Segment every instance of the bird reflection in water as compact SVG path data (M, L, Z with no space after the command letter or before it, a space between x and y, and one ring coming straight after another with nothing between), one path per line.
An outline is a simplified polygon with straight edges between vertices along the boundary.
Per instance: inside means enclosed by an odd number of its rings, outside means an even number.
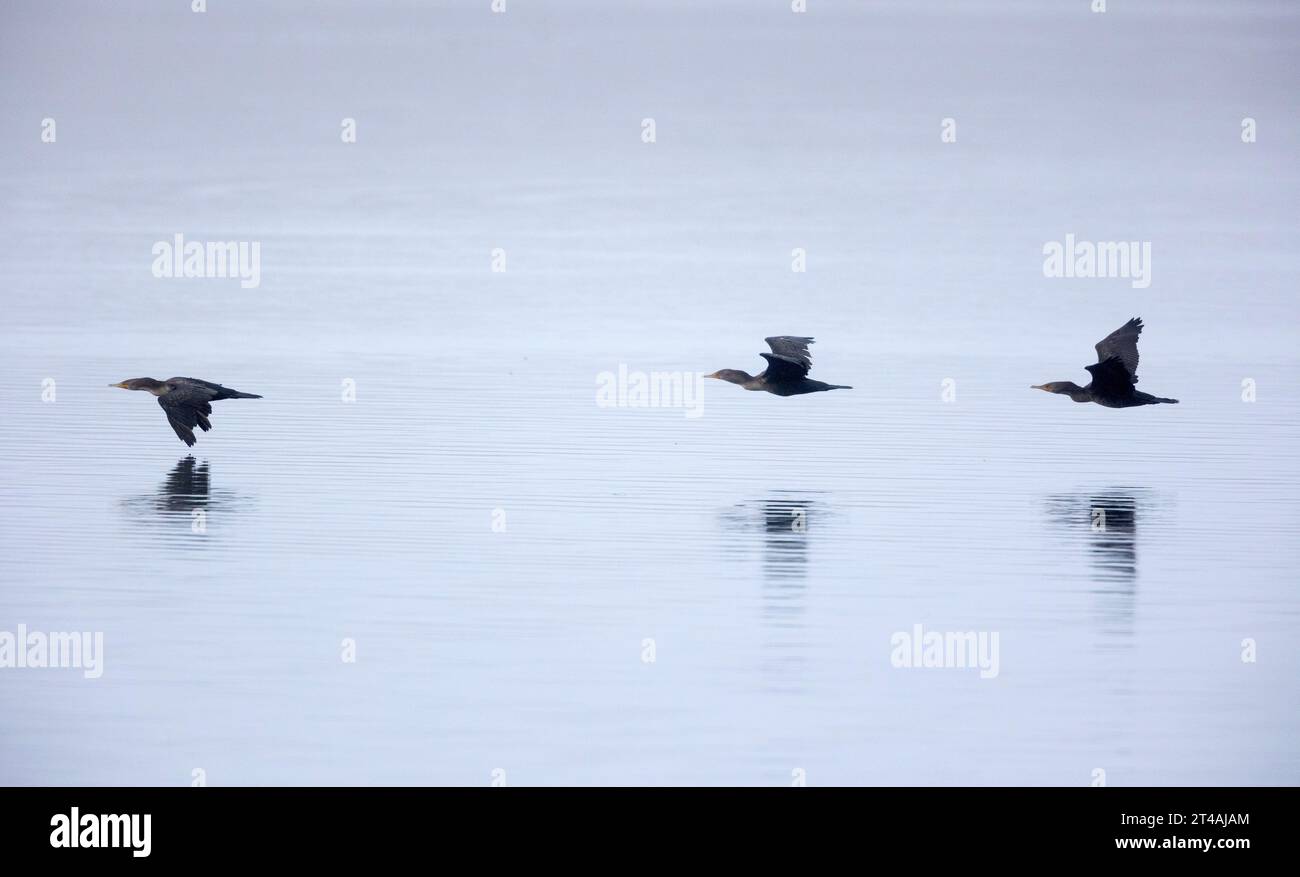
M739 549L746 555L752 550L752 535L761 534L761 565L763 576L761 607L762 622L765 633L763 671L765 687L776 691L801 692L806 690L807 641L803 618L806 610L809 540L825 510L812 495L802 492L775 492L765 500L738 505L723 516L727 526L744 537Z
M177 462L168 473L156 492L131 498L123 503L131 510L166 525L167 530L207 536L210 512L239 506L236 498L229 491L213 490L208 462L199 463L193 456L187 456Z
M788 585L802 594L807 570L807 540L811 503L797 499L776 498L764 501L761 506L764 534L763 568L765 579L777 586ZM803 613L803 607L801 599L793 611Z
M209 467L207 461L198 464L193 456L187 456L176 464L168 474L157 496L159 510L174 513L186 513L198 509L206 509L211 493Z
M1052 518L1084 541L1092 570L1092 594L1100 631L1108 636L1126 638L1132 636L1137 586L1137 561L1136 538L1138 513L1145 500L1145 492L1137 489L1113 488L1090 494L1076 494L1056 496L1049 499L1049 511Z

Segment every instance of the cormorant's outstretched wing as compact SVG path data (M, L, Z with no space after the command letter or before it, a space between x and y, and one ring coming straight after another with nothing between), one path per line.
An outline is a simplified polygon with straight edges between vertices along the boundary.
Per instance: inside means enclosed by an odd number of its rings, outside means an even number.
M763 375L770 381L780 382L801 380L806 377L811 367L811 359L808 347L815 339L808 337L786 336L775 336L764 339L773 352L759 354L766 359L769 365Z
M1130 384L1137 384L1137 370L1139 359L1137 347L1138 338L1143 328L1143 324L1140 318L1132 318L1123 326L1113 332L1095 346L1098 356L1098 365L1103 364L1112 357L1118 358L1128 375Z
M168 392L158 397L158 402L166 414L169 423L179 438L188 446L193 446L196 440L193 431L195 425L207 432L212 427L206 416L212 413L209 401L214 395L207 387L178 383Z
M1097 396L1124 397L1133 393L1135 380L1119 357L1112 356L1099 363L1085 367L1093 376L1091 387Z

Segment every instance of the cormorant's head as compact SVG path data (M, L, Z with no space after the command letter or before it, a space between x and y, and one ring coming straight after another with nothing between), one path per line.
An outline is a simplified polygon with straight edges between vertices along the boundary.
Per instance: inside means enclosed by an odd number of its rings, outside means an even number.
M164 383L151 378L144 378L129 379L108 386L130 390L139 390L151 392L157 395L159 390L166 386Z
M705 375L702 377L717 379L729 382L735 384L743 384L752 379L751 376L743 371L730 369L723 369L711 374Z
M1070 381L1065 381L1061 382L1051 382L1040 385L1031 385L1031 388L1038 389L1055 394L1064 394L1074 396L1083 392L1083 388Z

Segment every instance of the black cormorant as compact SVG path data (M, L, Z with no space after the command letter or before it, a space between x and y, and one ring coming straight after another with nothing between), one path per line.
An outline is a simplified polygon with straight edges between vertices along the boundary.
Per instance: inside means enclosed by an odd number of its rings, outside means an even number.
M140 390L152 393L166 414L169 423L179 438L188 446L193 446L196 440L193 429L196 425L205 432L212 427L207 415L212 415L211 401L235 398L263 398L258 395L236 391L214 383L186 377L174 377L162 382L151 378L129 379L109 386L130 390Z
M1052 393L1069 395L1074 402L1093 402L1106 407L1121 408L1163 403L1176 404L1179 400L1154 396L1134 389L1137 379L1136 370L1139 358L1137 344L1143 325L1140 318L1132 318L1124 325L1096 344L1098 363L1084 367L1092 374L1092 380L1085 388L1068 381L1047 383L1030 387Z
M852 389L848 386L829 384L806 378L812 364L808 347L815 339L808 337L774 336L764 339L773 352L759 354L768 361L768 369L756 376L752 376L743 371L726 369L704 376L737 384L748 390L765 391L781 396L789 396L838 389Z

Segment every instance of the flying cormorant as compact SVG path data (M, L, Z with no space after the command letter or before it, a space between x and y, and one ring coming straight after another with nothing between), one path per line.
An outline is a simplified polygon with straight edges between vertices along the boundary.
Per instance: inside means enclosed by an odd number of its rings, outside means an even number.
M1134 389L1137 379L1136 370L1139 358L1137 344L1143 325L1140 318L1132 318L1124 325L1096 344L1098 363L1084 367L1092 374L1092 380L1085 388L1068 381L1047 383L1030 387L1052 393L1069 395L1074 402L1093 402L1106 407L1121 408L1163 403L1176 404L1179 400L1154 396Z
M152 393L166 414L169 423L179 438L188 446L193 446L196 440L193 429L196 425L204 431L210 430L212 426L207 416L212 414L210 402L219 400L235 398L263 398L258 395L236 391L218 384L186 377L174 377L162 382L151 378L130 379L108 386L131 390L140 390Z
M743 371L726 369L704 376L737 384L748 390L765 391L781 396L789 396L838 389L852 389L848 386L829 384L806 378L811 366L811 360L808 345L814 342L812 337L774 336L764 339L773 352L759 354L768 361L768 369L756 376L752 376Z

